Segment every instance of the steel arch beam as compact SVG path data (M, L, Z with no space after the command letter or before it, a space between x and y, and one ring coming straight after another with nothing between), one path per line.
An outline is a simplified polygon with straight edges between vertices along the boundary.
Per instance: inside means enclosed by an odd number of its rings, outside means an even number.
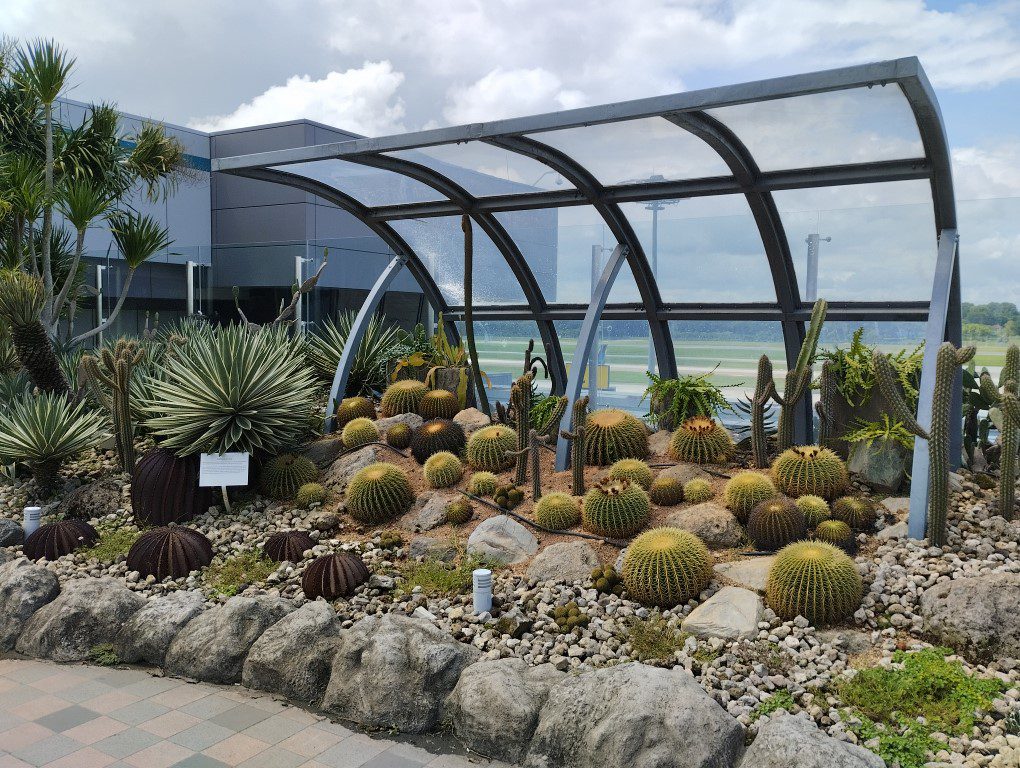
M582 191L604 220L619 244L625 246L625 253L644 305L660 375L666 378L677 378L675 353L667 320L660 319L658 315L663 306L657 283L640 242L618 204L609 202L604 198L604 188L584 167L565 154L543 143L521 136L488 139L492 144L538 160L561 174Z

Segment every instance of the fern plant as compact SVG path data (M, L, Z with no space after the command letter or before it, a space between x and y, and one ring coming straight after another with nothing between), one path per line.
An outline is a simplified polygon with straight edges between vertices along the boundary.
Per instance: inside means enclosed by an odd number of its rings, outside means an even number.
M848 443L863 442L871 443L878 439L888 442L896 442L911 451L914 447L914 435L908 431L902 421L894 420L887 414L882 414L881 420L869 422L861 420L858 421L858 428L846 434L844 438Z
M675 379L664 378L646 370L646 375L651 382L645 391L641 401L649 400L649 412L644 416L651 422L667 428L674 428L686 420L695 416L715 417L721 412L732 411L732 407L723 394L720 388L711 383L709 379L718 366L711 371L701 374L681 376ZM725 386L741 386L739 384Z
M854 332L849 347L820 351L818 358L832 363L838 390L849 405L859 407L867 404L876 382L876 375L872 357L877 348L867 345L863 340L865 328L861 327ZM887 356L896 373L896 378L904 392L907 405L916 410L924 344L922 343L909 352L905 349Z

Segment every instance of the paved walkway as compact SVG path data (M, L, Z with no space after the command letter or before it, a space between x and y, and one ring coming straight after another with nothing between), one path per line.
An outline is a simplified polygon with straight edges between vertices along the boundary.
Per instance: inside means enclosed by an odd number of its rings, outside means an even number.
M170 678L155 677L140 669L117 669L0 658L0 768L222 768L229 766L256 768L507 768L504 764L464 755L438 755L418 746L357 733L318 715L244 688L194 684Z

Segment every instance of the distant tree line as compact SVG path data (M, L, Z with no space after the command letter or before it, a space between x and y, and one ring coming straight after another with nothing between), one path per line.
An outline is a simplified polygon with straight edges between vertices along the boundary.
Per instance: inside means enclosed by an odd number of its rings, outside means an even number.
M1020 335L1020 313L1015 303L1003 302L992 302L984 304L976 304L965 302L962 306L962 314L964 337L980 340L988 340L1004 337L1010 337Z

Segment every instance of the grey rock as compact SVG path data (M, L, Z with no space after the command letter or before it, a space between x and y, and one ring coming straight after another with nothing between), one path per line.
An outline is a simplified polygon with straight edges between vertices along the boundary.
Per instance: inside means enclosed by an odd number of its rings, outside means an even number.
M377 461L376 447L368 446L360 450L342 457L333 462L322 475L321 481L322 485L336 494L341 495L352 477L361 469Z
M59 505L57 513L59 517L86 520L103 517L116 513L122 506L121 487L115 482L111 480L98 480L79 487L67 494Z
M327 435L306 445L302 450L301 455L310 460L321 470L328 468L345 449L339 435Z
M329 532L335 530L340 526L342 521L339 515L335 512L329 509L317 509L306 516L306 521L311 529L323 532Z
M979 659L1002 658L1020 658L1020 615L1015 608L1020 602L1020 573L990 573L936 584L923 592L919 603L925 632L942 644Z
M861 747L829 737L811 721L805 718L784 713L777 713L759 728L756 738L745 754L739 768L884 768L885 762L875 754Z
M876 439L869 441L857 441L851 445L847 464L849 471L857 475L860 480L877 491L894 493L899 490L906 476L909 462L912 455L912 451L894 440Z
M681 669L661 669L638 663L629 663L568 676L550 690L524 764L526 768L629 768L633 766L692 768L716 768L733 765L743 745L744 729L705 692L691 674Z
M901 538L906 538L909 534L908 523L904 521L886 527L876 533L876 538L880 540L889 540Z
M715 575L743 587L759 592L764 592L768 573L774 561L773 555L720 563L714 566Z
M13 648L26 623L34 613L57 597L60 589L57 577L48 569L35 565L22 557L0 566L0 650L9 650Z
M466 436L470 436L474 432L490 424L491 420L481 411L473 407L462 410L455 415L453 420L462 427Z
M119 658L126 663L142 662L162 667L169 645L183 627L203 610L205 600L201 592L193 590L181 590L166 596L152 598L122 626L114 643Z
M446 516L446 508L449 503L461 497L457 491L444 490L428 491L418 496L410 514L401 522L401 526L408 530L419 532L431 530L444 524Z
M392 728L404 732L419 733L433 730L442 719L444 702L457 683L463 669L481 655L476 648L458 642L430 622L405 616L389 614L381 617L371 616L359 621L341 635L339 646L334 658L331 677L321 707L334 715L374 728Z
M563 679L564 675L549 664L530 666L517 657L490 661L481 661L466 667L450 698L450 703L454 732L469 749L493 758L518 764L524 757L551 687Z
M447 562L453 560L457 554L457 546L449 539L444 540L427 536L414 536L409 543L409 553L412 558L426 557Z
M673 434L670 430L661 429L651 434L648 440L649 450L651 454L661 456L666 454Z
M145 604L145 599L110 577L77 579L67 583L55 599L37 610L25 625L15 647L18 652L28 656L50 659L61 662L81 661L87 659L93 646L113 642L124 623Z
M467 548L469 552L508 564L522 562L536 553L538 548L537 538L526 528L508 515L499 515L482 521L469 536Z
M532 560L527 569L527 576L539 582L552 581L568 584L588 579L592 571L600 565L598 555L590 545L582 541L572 541L552 544L544 549Z
M817 636L820 641L840 648L849 654L859 654L870 650L875 646L869 633L853 630L831 629L817 632Z
M397 424L406 424L412 431L420 427L425 422L420 415L411 413L406 413L390 417L377 420L376 424L381 436L385 436L386 432L391 428Z
M5 547L20 546L24 541L25 537L22 525L13 520L5 519L0 519L0 547Z
M252 646L244 663L241 680L245 687L274 692L307 703L317 703L322 699L330 674L333 656L339 643L340 623L332 606L327 601L319 600L305 604L268 628Z
M671 477L676 479L683 484L693 479L703 479L707 481L712 481L712 476L697 465L680 463L675 466L666 468L659 473L658 477Z
M683 529L695 534L708 546L714 548L731 548L736 546L743 540L744 530L732 512L716 502L709 501L671 513L666 520L666 525Z
M909 505L910 501L909 497L887 497L880 502L879 506L884 508L887 512L899 519L905 518L909 513Z
M726 639L752 638L756 635L764 607L761 599L756 592L741 587L725 586L696 608L682 621L681 630L701 638L711 638L716 637Z
M261 596L257 597L232 597L224 604L205 611L188 623L171 643L165 655L165 668L170 674L216 683L232 683L240 681L243 663L250 648L263 632L293 609L293 602L282 598Z

